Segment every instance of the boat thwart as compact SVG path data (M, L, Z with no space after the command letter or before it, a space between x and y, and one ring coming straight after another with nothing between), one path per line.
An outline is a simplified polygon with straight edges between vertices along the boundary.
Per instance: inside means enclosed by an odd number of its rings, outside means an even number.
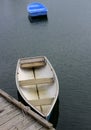
M53 68L48 59L44 56L40 56L36 57L22 58L18 60L16 71L16 82L17 88L19 92L22 97L26 102L31 107L38 113L42 116L46 118L49 117L50 114L56 102L58 96L59 90L59 85L57 77L55 72Z

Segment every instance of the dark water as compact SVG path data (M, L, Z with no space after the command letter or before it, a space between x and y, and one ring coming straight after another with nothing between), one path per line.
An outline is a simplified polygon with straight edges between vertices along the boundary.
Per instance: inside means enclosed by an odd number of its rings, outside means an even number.
M47 20L30 22L26 9L28 3L33 1L31 0L0 0L0 88L4 90L10 94L17 99L17 91L15 81L15 72L17 60L18 58L23 57L41 55L47 56L54 68L57 74L59 80L60 86L60 90L59 97L51 118L51 122L55 122L54 125L57 130L91 130L91 0L60 0L56 1L56 0L45 1L39 0L43 3L48 7L48 16Z

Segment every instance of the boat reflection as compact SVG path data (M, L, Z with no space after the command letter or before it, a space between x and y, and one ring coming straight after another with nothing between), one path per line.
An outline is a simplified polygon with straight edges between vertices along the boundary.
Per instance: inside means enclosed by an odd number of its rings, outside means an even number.
M59 112L59 96L52 111L49 121L50 122L53 124L54 128L56 128L58 122Z
M28 16L29 21L32 23L45 22L49 21L48 20L48 19L47 15L42 15L44 16L40 16L34 17Z

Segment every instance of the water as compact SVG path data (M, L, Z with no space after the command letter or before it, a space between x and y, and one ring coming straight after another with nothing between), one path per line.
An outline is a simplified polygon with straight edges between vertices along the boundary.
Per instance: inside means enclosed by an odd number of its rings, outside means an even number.
M31 23L28 17L26 8L28 3L33 1L31 0L24 0L20 1L16 0L0 0L0 88L4 90L10 94L17 99L17 91L15 81L15 73L16 65L18 58L23 57L41 55L47 56L54 68L57 74L59 80L60 88L59 97L56 105L52 114L51 120L54 124L57 130L90 130L91 128L91 0L62 0L54 1L56 0L49 1L45 1L39 0L43 3L48 7L48 19L41 21L34 21Z

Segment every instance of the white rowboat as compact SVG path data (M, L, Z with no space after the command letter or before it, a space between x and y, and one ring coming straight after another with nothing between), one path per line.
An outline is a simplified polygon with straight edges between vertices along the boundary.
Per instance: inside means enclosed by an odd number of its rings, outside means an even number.
M32 108L43 117L46 118L48 118L49 117L52 110L55 104L58 97L59 89L59 85L57 77L55 72L52 66L48 60L45 56L36 56L38 57L34 57L22 58L18 60L16 71L16 82L17 88L21 96L30 107Z

